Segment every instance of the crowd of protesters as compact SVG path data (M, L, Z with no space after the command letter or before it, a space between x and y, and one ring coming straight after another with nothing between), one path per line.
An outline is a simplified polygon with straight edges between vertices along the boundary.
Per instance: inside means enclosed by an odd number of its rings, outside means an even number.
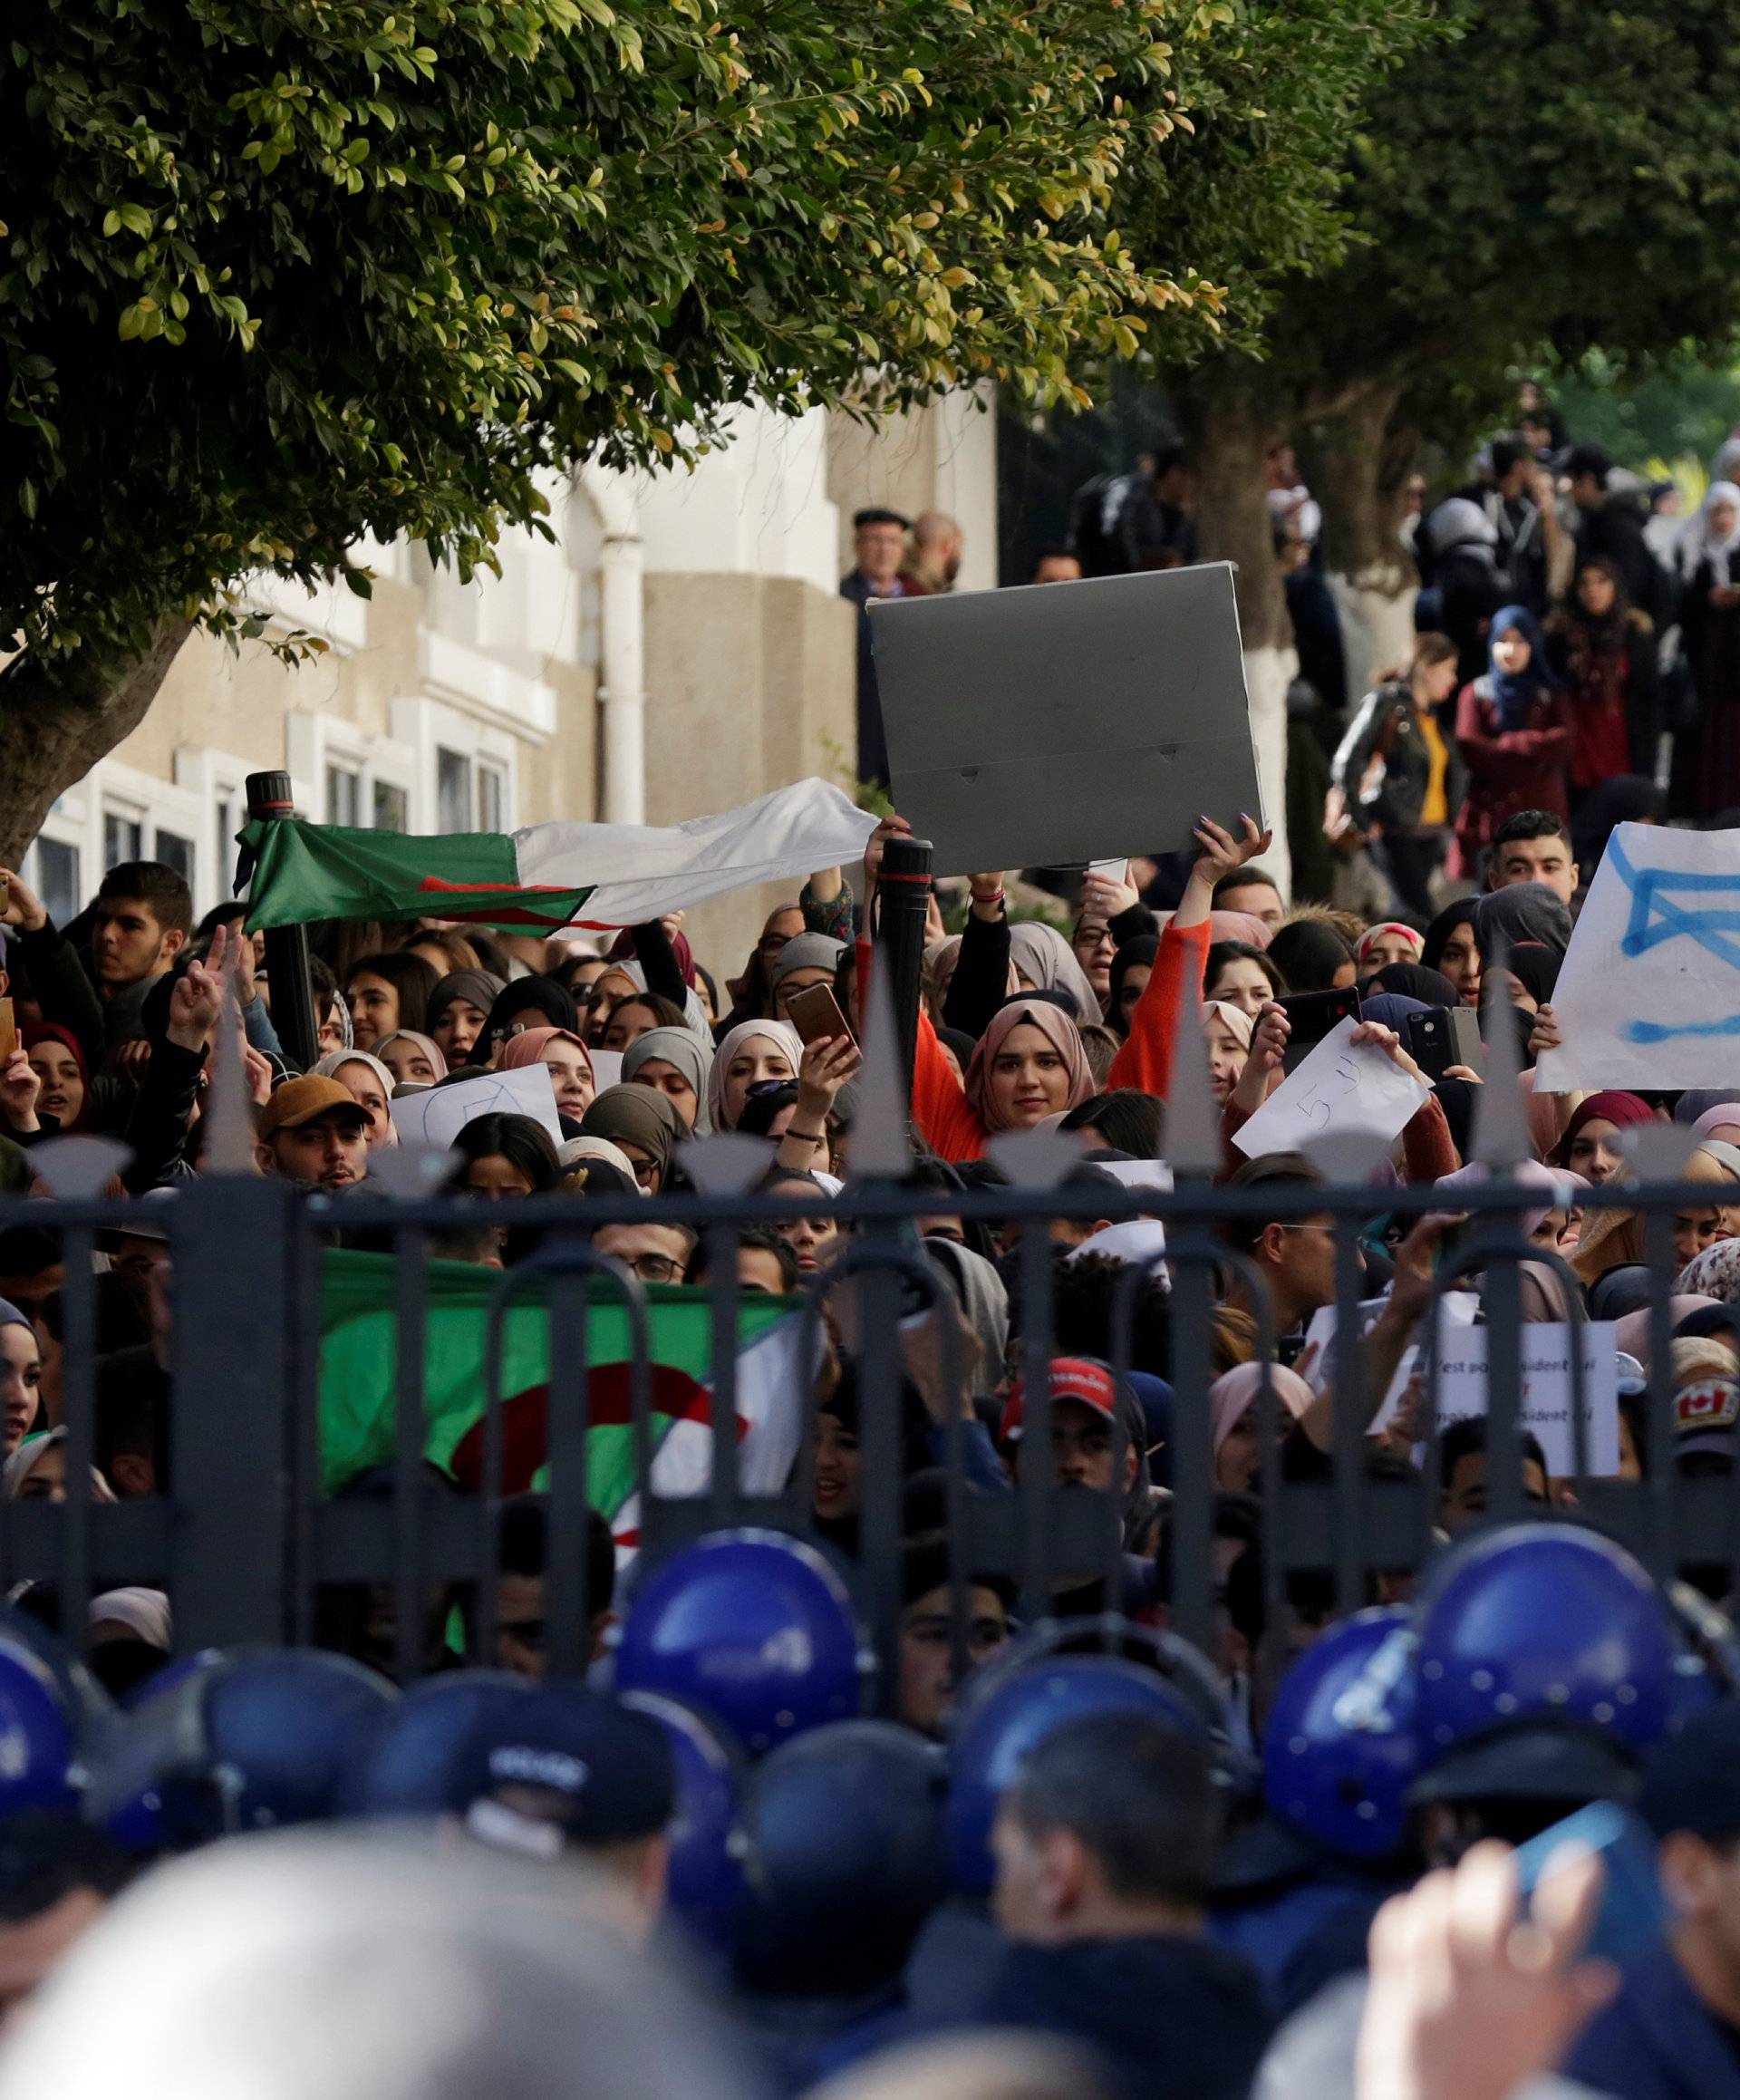
M153 862L113 866L78 923L57 927L21 874L2 870L3 978L18 1036L1 1077L0 1498L66 1501L72 1282L50 1195L67 1137L115 1140L94 1292L91 1504L171 1502L189 1416L176 1408L178 1215L198 1176L245 1167L290 1185L334 1244L402 1135L394 1107L488 1072L546 1069L556 1122L495 1111L465 1123L443 1171L455 1202L430 1254L475 1270L530 1262L539 1198L613 1205L592 1244L649 1290L716 1293L708 1249L675 1205L719 1134L762 1147L758 1191L788 1200L738 1234L736 1292L828 1307L795 1464L803 1534L740 1529L643 1556L595 1510L584 1539L556 1536L541 1442L513 1452L487 1611L476 1582L439 1586L410 1689L389 1587L325 1585L310 1649L181 1657L171 1595L145 1579L102 1590L77 1628L59 1610L60 1560L12 1555L0 1635L0 2009L33 2005L24 2040L0 2048L0 2096L65 2092L109 1960L207 1890L221 1916L232 1834L306 1823L440 1833L357 1896L356 1918L419 1913L455 1977L496 1960L498 1912L572 1902L663 1991L708 2000L712 2090L1241 2095L1484 2100L1551 2071L1619 2100L1740 2092L1740 1666L1727 1561L1694 1561L1671 1588L1578 1516L1580 1485L1524 1433L1513 1479L1494 1478L1484 1420L1426 1425L1424 1380L1400 1374L1447 1264L1479 1321L1504 1268L1524 1323L1613 1322L1621 1496L1735 1476L1740 1448L1740 1106L1725 1089L1560 1095L1536 1085L1536 1059L1562 1040L1552 994L1589 876L1618 820L1705 820L1724 808L1740 673L1740 495L1721 480L1677 538L1651 537L1586 447L1549 463L1530 437L1492 445L1478 486L1420 519L1426 602L1412 657L1341 724L1326 835L1379 872L1368 908L1279 867L1252 816L1078 878L1066 924L1011 915L1021 870L987 870L932 900L909 1095L910 1244L933 1295L901 1329L894 1434L875 1436L860 1302L834 1279L858 1141L891 1174L860 1046L877 978L885 818L857 866L817 869L740 959L695 955L679 914L594 941L425 920L308 928L317 1056L302 1069L242 903L195 920L181 876ZM1338 1302L1338 1217L1320 1163L1237 1145L1327 1006L1422 1090L1358 1220L1365 1311L1356 1430L1369 1480L1424 1487L1434 1538L1425 1565L1367 1570L1354 1612L1328 1569L1272 1571L1269 1495L1335 1479L1354 1403L1306 1331ZM1179 1376L1166 1235L1174 1120L1218 1131L1219 1182L1251 1197L1225 1226L1205 1387ZM1035 1472L1058 1504L1104 1509L1116 1534L1096 1572L1050 1571L1042 1601L963 1544L962 1509L1031 1503ZM1088 491L1067 563L1104 574L1135 547L1194 558L1188 469L1178 458ZM1485 1089L1511 1089L1532 1152L1515 1263L1461 1259L1489 1160L1475 1137ZM1174 1632L1184 1420L1208 1428L1213 1631L1200 1650ZM1010 1134L1043 1129L1074 1145L1034 1306L1032 1225L996 1214ZM879 1688L865 1681L871 1447L897 1452L899 1595ZM1671 1124L1684 1141L1665 1325L1641 1210L1586 1201L1638 1177L1637 1134ZM858 521L874 594L948 587L961 542L886 513ZM361 2094L309 2053L264 2044L225 2089ZM588 1682L551 1667L556 1566L584 1563ZM201 2066L129 2030L130 2090L217 2091ZM238 1973L227 2040L242 2052L288 2015L259 1972ZM1315 537L1315 508L1289 454L1275 460L1271 508L1290 547ZM443 1902L508 1853L527 1884L444 1925ZM450 2027L388 1963L376 1987L438 2054ZM281 1865L286 1920L352 1868ZM521 2066L512 2080L377 2089L568 2093ZM248 1158L225 1148L223 1087L246 1095ZM391 1507L362 1459L323 1489ZM431 1491L476 1495L450 1446L427 1468Z
M1456 1423L1428 1447L1440 1561L1369 1579L1364 1612L1339 1618L1329 1573L1289 1573L1281 1628L1266 1618L1263 1406L1275 1408L1281 1481L1331 1478L1339 1395L1303 1331L1336 1298L1334 1216L1309 1206L1321 1171L1298 1154L1242 1156L1232 1140L1281 1079L1297 994L1358 992L1360 1040L1409 1073L1414 1017L1474 1009L1486 1043L1435 1075L1378 1181L1443 1191L1422 1221L1397 1221L1377 1185L1363 1232L1367 1414L1388 1388L1484 1171L1471 1133L1484 1085L1515 1087L1537 1154L1518 1285L1524 1321L1618 1322L1622 1484L1732 1475L1740 1448L1740 1369L1728 1321L1740 1290L1740 1105L1713 1095L1537 1093L1534 1056L1558 1040L1552 991L1587 872L1561 810L1509 811L1481 844L1481 888L1420 924L1286 899L1256 822L1202 823L1184 852L1084 877L1068 929L1009 916L1014 870L974 874L925 954L911 1098L913 1211L959 1356L910 1340L901 1398L902 1594L886 1721L865 1721L853 1594L865 1498L859 1337L832 1318L807 1438L808 1544L729 1533L642 1570L597 1519L585 1548L596 1686L548 1674L550 1519L533 1453L501 1515L490 1648L460 1589L431 1612L425 1685L395 1702L382 1597L322 1599L315 1651L176 1663L171 1598L145 1583L102 1592L81 1639L55 1621L54 1566L25 1571L0 1636L0 1674L36 1669L66 1702L49 1789L30 1748L0 1829L0 1971L16 1950L21 1998L142 1863L239 1827L415 1810L490 1848L594 1865L632 1937L687 1937L759 2076L787 2092L959 2028L1041 2030L1086 2047L1113 2094L1323 2091L1322 2050L1349 2093L1382 2034L1384 1957L1463 1885L1427 1879L1377 1937L1372 2006L1359 1996L1373 1918L1426 1870L1464 1864L1488 1914L1517 1915L1507 1853L1589 1804L1640 1802L1670 1902L1618 1991L1566 1927L1557 2025L1536 2068L1564 2057L1599 2091L1655 2095L1689 2049L1740 2076L1740 1815L1727 1778L1736 1743L1724 1564L1690 1567L1696 1612L1581 1526L1491 1528L1484 1425ZM817 870L731 973L707 967L673 919L582 944L429 923L311 928L319 1059L295 1070L239 905L194 925L186 885L160 865L115 867L81 924L59 929L20 876L5 874L6 974L21 1040L0 1076L0 1162L14 1195L45 1195L32 1155L68 1133L121 1140L118 1218L99 1257L91 1498L101 1505L172 1494L176 1203L207 1160L212 1077L225 1062L251 1097L255 1168L302 1189L339 1235L405 1100L490 1069L547 1067L562 1137L509 1113L465 1126L449 1175L467 1205L431 1248L445 1262L511 1266L536 1239L488 1222L495 1200L558 1195L647 1205L644 1223L601 1225L594 1244L647 1286L710 1283L695 1233L656 1199L688 1185L687 1144L726 1131L766 1147L765 1187L807 1207L740 1234L738 1289L784 1297L818 1287L846 1237L836 1215L866 1093L857 1043L875 973L877 883L897 817L877 826L861 867ZM1049 1466L1057 1490L1113 1505L1121 1545L1108 1573L1058 1575L1036 1621L1008 1575L952 1560L946 1454L958 1445L970 1495L1013 1496L1030 1467L1019 1226L989 1227L966 1193L999 1187L996 1139L1044 1126L1080 1147L1050 1253ZM24 1202L0 1233L5 1497L65 1499L67 1280L52 1208ZM1279 1198L1229 1225L1206 1391L1176 1387L1165 1238L1166 1130L1188 1065L1223 1135L1223 1179ZM1684 1129L1691 1202L1672 1217L1671 1446L1651 1432L1651 1292L1638 1212L1580 1207L1584 1191L1629 1176L1629 1133L1671 1118ZM1169 1634L1179 1409L1205 1411L1213 1444L1213 1634L1203 1655ZM1373 1479L1416 1477L1419 1386L1367 1447ZM1436 1648L1465 1661L1471 1611L1484 1647L1459 1708L1427 1725ZM1572 1510L1576 1487L1523 1437L1520 1502ZM847 1031L801 1040L792 1001L830 992ZM1112 1308L1129 1263L1146 1265L1122 1374ZM1512 1599L1497 1633L1457 1586ZM1385 1707L1364 1731L1341 1712L1350 1688ZM82 1730L83 1815L64 1770ZM728 1805L719 1828L701 1816L707 1775ZM1257 1361L1262 1297L1281 1346Z

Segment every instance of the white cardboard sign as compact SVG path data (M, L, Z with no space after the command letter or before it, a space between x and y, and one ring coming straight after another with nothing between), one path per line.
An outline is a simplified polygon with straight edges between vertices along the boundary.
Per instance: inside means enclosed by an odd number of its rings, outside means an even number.
M1394 1140L1431 1092L1425 1083L1401 1069L1378 1046L1349 1041L1358 1025L1349 1016L1320 1041L1233 1136L1233 1143L1248 1156L1303 1149L1328 1137L1352 1132Z
M1562 1047L1541 1053L1536 1069L1537 1091L1740 1086L1740 831L1696 832L1625 822L1615 827L1579 915L1552 1001Z
M1568 1323L1523 1322L1520 1330L1522 1425L1540 1440L1552 1477L1575 1477L1576 1466L1572 1416L1572 1327ZM1590 1476L1617 1476L1619 1456L1615 1327L1610 1322L1585 1322L1581 1330L1587 1469ZM1472 1326L1444 1336L1439 1349L1439 1424L1485 1415L1488 1399L1487 1371L1491 1329Z
M549 1069L540 1062L509 1070L483 1073L472 1079L440 1086L392 1101L390 1110L402 1143L450 1147L464 1125L491 1112L526 1116L538 1122L558 1147L563 1141Z

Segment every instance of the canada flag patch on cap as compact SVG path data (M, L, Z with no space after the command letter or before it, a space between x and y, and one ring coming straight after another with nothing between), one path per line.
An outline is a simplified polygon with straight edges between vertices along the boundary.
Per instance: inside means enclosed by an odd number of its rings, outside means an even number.
M1676 1427L1681 1433L1732 1428L1740 1418L1740 1381L1711 1375L1684 1388L1676 1395Z

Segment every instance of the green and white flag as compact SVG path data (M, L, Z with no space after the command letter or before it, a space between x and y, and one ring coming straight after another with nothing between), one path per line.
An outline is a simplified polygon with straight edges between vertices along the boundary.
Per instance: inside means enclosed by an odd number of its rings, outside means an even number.
M831 783L813 778L771 792L739 808L668 827L556 822L507 834L414 836L279 818L256 820L240 836L254 858L247 924L250 931L327 920L392 920L423 916L536 934L577 924L601 928L639 924L752 884L795 878L860 857L875 822Z
M321 1481L330 1494L366 1471L392 1465L395 1452L397 1321L392 1256L330 1249L323 1253L319 1404ZM426 1264L424 1456L465 1487L481 1485L488 1311L503 1272L472 1264L436 1261ZM703 1289L649 1286L652 1486L657 1495L702 1494L710 1483L713 1419L711 1375L713 1302ZM772 1495L784 1485L798 1454L809 1379L803 1364L803 1318L797 1300L746 1292L739 1300L736 1395L739 1480L745 1494ZM586 1311L590 1415L586 1456L588 1501L612 1523L620 1546L633 1547L638 1526L629 1321L618 1293L596 1282L589 1288ZM541 1485L546 1460L550 1364L543 1280L519 1284L502 1323L498 1390L502 1400L504 1493Z

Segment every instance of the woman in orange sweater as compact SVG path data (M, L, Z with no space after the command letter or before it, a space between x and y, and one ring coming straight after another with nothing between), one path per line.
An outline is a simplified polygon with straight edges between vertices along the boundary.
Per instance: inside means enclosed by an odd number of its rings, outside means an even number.
M926 1014L920 1012L913 1090L914 1119L921 1135L941 1158L957 1162L983 1156L989 1138L1007 1130L1029 1128L1088 1099L1095 1091L1078 1026L1060 1008L1035 996L1012 1001L998 1011L978 1045L963 1082L955 1076ZM1242 841L1204 818L1194 833L1201 850L1177 911L1162 935L1150 980L1132 1015L1130 1034L1112 1065L1108 1085L1166 1095L1180 1016L1197 1011L1208 949L1210 901L1215 883L1267 849L1271 838L1246 817ZM1083 908L1110 916L1136 899L1118 886L1090 876ZM1006 908L1000 877L973 877L972 911L983 919L1000 918ZM884 837L909 827L894 818L873 839L865 865L866 888L873 883ZM861 944L861 968L867 967L867 944Z

